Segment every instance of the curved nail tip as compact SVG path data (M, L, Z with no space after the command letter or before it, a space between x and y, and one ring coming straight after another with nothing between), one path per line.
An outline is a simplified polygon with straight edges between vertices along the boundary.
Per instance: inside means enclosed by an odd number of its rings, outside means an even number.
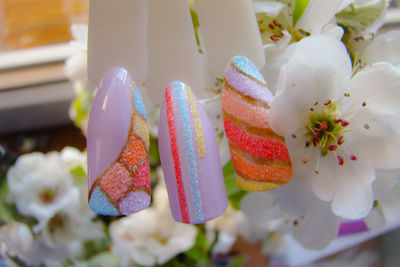
M227 88L231 88L245 95L263 102L267 105L272 101L273 95L267 87L267 83L262 76L255 65L251 61L246 58L242 56L238 56L233 58L231 62L225 70L224 75L224 86Z
M174 81L167 86L160 112L159 135L159 148L161 161L167 187L172 214L175 220L185 223L203 223L214 213L222 214L224 210L220 210L220 206L228 205L217 143L213 128L203 108L199 103L189 87L180 81Z
M119 209L123 215L127 215L138 212L148 207L149 207L151 199L149 195L146 192L142 191L136 191L130 193L121 201L119 205Z
M148 156L149 142L149 135L146 117L146 111L139 91L126 69L116 67L108 71L102 82L93 102L89 118L88 134L87 138L88 150L89 201L89 205L96 213L113 216L126 215L128 211L138 211L142 209L150 197L150 169ZM137 207L126 208L123 204L124 211L119 209L120 204L131 191L137 190L138 186L149 191L145 197L142 193L143 201L138 200L125 202L139 205Z
M232 63L240 70L245 74L250 76L262 83L267 84L267 83L256 65L250 60L247 57L243 56L236 56L232 59Z
M268 123L269 105L273 96L266 86L266 82L262 77L256 66L249 60L242 56L238 56L232 59L232 63L226 68L224 80L225 78L224 88L222 92L222 103L225 133L229 141L229 146L232 159L232 163L237 173L236 182L241 189L248 191L264 191L274 189L289 182L292 176L292 171L290 157L283 137L277 135L273 132ZM264 85L254 81L254 79L264 82ZM240 72L233 69L238 68Z

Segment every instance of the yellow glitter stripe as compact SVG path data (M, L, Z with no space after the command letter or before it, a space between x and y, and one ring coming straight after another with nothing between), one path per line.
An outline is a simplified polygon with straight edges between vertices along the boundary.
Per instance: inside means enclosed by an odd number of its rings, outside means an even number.
M145 145L148 153L149 150L149 132L148 128L147 123L144 118L143 118L139 115L136 112L136 115L134 119L134 131L137 136L142 140Z
M185 88L189 103L191 112L194 122L195 126L196 140L198 145L199 151L199 155L204 158L206 154L206 150L205 145L203 128L201 124L200 117L193 95L190 88L187 85L186 88Z
M239 188L243 189L242 190L254 192L257 191L266 191L275 189L279 187L279 185L274 183L266 182L261 182L249 180L244 178L237 174L236 177L236 182Z

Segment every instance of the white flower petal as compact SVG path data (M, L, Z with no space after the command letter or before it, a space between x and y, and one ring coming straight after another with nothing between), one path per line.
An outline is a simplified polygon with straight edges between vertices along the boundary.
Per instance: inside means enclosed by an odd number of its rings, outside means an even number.
M345 159L344 163L341 167L333 154L329 153L328 155L320 159L320 163L319 174L313 173L311 177L311 183L314 193L321 199L327 201L332 201L332 211L338 216L351 219L357 219L366 215L372 206L373 198L371 185L375 178L375 170L368 160L361 157L356 161Z
M287 70L285 67L281 69L278 82L278 92L276 97L272 101L269 114L270 125L274 132L282 136L289 136L294 133L303 128L308 119L302 112L297 112L295 99L290 93L285 90L286 86L280 85L285 83L287 79Z
M347 98L352 105L348 104L344 107L344 112L350 112L360 107L365 101L365 108L371 110L389 114L396 114L400 115L400 70L388 63L376 63L364 69L353 77L350 82L349 87L350 98Z
M273 195L269 192L253 192L248 194L241 200L240 204L240 208L249 219L256 223L263 224L277 218L281 216L280 210L278 206L274 201Z
M400 43L400 30L395 30L389 32L378 35L371 43L366 49L364 54L368 64L385 61L394 65L400 65L400 55L399 51Z
M381 230L385 227L387 222L380 208L377 207L371 210L371 211L365 219L364 217L364 220L370 230L375 231Z
M266 62L268 62L260 71L268 83L268 87L271 92L274 93L276 92L279 74L280 71L283 65L287 63L292 55L295 47L297 43L293 43L289 45L290 41L291 41L292 37L288 31L284 31L284 35L277 43L271 44L267 44L264 46L264 50L266 58Z
M348 219L359 219L365 217L371 211L373 204L373 194L371 185L366 185L364 186L354 182L348 182L348 186L343 186L338 190L336 191L331 204L332 211L338 216Z
M232 235L224 232L220 232L218 236L218 239L216 243L213 247L212 250L212 254L216 255L219 254L226 254L230 252L231 248L236 240L237 236L236 235Z
M396 115L390 115L374 112L369 112L366 110L362 110L354 115L350 121L351 132L345 136L345 144L356 156L363 155L369 158L375 168L383 168L387 169L400 168L400 116Z
M293 177L291 181L285 186L279 188L270 192L275 196L275 202L279 204L279 208L285 213L292 214L299 217L309 215L317 202L320 201L311 190L311 187L308 179L302 178Z
M311 249L322 249L328 245L332 240L336 239L339 227L342 220L338 217L334 215L330 209L328 202L319 201L318 206L313 213L301 220L298 225L294 229L294 237L305 247Z
M333 195L336 190L338 185L337 181L339 174L336 172L338 167L340 167L336 159L332 153L328 153L325 157L319 159L319 163L318 174L314 172L310 173L310 180L313 191L319 199L326 201L330 201Z
M274 18L278 16L278 15L283 9L287 9L287 5L284 4L280 2L272 1L252 1L252 3L253 11L256 13L262 12L267 14L267 16Z
M342 36L343 38L344 31L342 27L330 23L330 24L325 25L322 29L322 34L330 36L338 40L341 40Z
M270 119L272 129L279 134L285 136L291 134L300 127L304 127L305 123L308 118L309 109L317 101L323 102L328 99L335 100L343 93L344 88L347 88L348 82L351 76L351 62L343 43L331 37L322 35L318 35L305 38L300 41L295 48L292 56L287 65L282 68L278 83L277 95L271 104Z
M376 179L373 184L373 188L374 196L375 200L380 200L384 198L387 194L387 192L393 188L399 180L400 178L400 169L377 169L376 172Z
M328 0L330 1L322 0L310 0L307 7L299 20L295 26L298 29L302 29L307 31L311 33L319 33L323 26L332 20L337 12L342 8L343 0Z

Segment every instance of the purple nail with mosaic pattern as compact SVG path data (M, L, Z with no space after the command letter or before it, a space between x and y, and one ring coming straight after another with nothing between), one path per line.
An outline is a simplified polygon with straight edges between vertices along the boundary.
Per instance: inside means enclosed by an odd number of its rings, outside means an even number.
M160 118L158 132L158 137L160 156L169 198L172 215L176 221L185 223L198 224L203 223L220 215L224 212L228 204L217 142L214 130L203 108L192 93L190 87L181 82L177 81L167 85L164 99L160 111Z
M108 71L100 85L92 105L89 118L87 138L89 187L89 205L92 210L101 215L117 216L126 215L137 212L148 207L150 203L150 169L148 153L149 149L149 134L145 107L139 91L129 73L124 68L114 68Z

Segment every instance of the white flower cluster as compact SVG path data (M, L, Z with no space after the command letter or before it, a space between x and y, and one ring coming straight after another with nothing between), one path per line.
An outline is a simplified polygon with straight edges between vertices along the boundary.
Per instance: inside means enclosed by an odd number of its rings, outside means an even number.
M153 196L153 206L138 213L132 214L111 224L109 229L113 244L112 250L120 259L121 266L132 266L136 263L141 265L150 266L158 264L163 264L178 254L191 248L194 244L197 233L197 229L194 225L178 223L172 218L170 211L168 197L165 184L164 185L161 178L155 190ZM158 172L159 176L162 176L161 167Z
M81 244L85 241L104 237L103 223L93 221L95 214L85 205L87 197L87 180L82 177L73 177L71 171L86 165L86 155L76 149L67 147L61 153L53 152L48 154L36 153L27 154L19 157L14 166L8 171L7 180L9 188L8 201L15 204L19 213L25 217L32 218L35 223L31 229L25 224L12 222L5 226L0 228L0 238L7 248L8 255L18 257L25 262L34 265L61 266L64 259L74 259L83 252Z

